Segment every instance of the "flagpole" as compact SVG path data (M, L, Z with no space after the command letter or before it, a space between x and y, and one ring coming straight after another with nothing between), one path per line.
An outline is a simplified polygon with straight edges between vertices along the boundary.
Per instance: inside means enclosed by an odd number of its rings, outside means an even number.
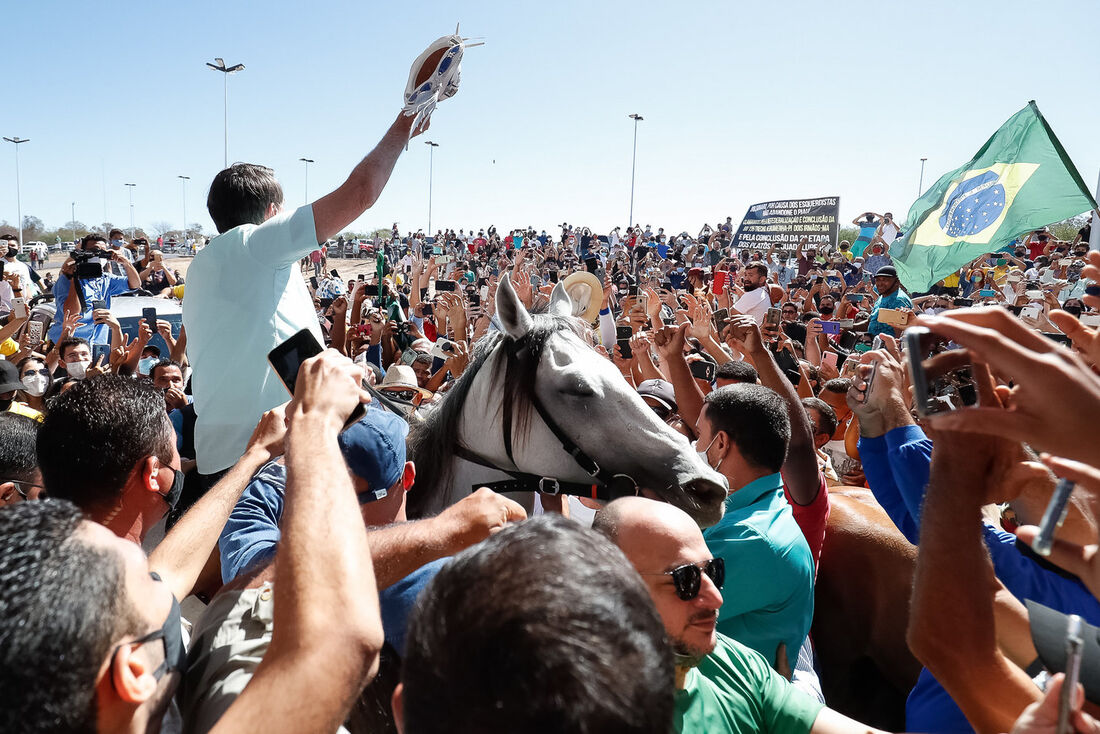
M1092 226L1089 246L1091 250L1095 250L1100 251L1100 212L1094 211L1092 217ZM1095 198L1100 201L1100 175L1098 175L1098 180Z

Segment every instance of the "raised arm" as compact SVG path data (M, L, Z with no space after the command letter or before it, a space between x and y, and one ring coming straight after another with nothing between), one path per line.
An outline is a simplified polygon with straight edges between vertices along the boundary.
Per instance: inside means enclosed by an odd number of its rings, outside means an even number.
M337 439L344 421L365 396L360 387L361 369L351 361L330 350L302 364L293 400L288 408L286 501L274 594L274 630L270 646L252 679L212 730L220 734L262 728L268 732L333 732L342 724L354 700L375 669L383 635L372 560L358 503ZM308 695L287 695L287 691L308 691Z

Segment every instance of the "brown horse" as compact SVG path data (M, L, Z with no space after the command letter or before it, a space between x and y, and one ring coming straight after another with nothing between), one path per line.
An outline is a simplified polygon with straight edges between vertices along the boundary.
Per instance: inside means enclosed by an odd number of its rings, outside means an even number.
M815 594L815 610L812 634L821 669L821 683L829 706L857 720L890 731L905 730L905 699L917 679L921 666L906 645L910 595L917 551L898 531L867 488L839 487L830 490L831 509L822 552Z

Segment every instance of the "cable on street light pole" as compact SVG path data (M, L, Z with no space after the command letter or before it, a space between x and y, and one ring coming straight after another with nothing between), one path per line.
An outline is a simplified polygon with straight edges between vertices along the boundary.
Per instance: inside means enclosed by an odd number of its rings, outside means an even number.
M427 236L431 238L432 198L433 177L434 161L434 148L439 146L439 144L429 140L424 143L430 147L429 183L428 227Z
M207 66L224 74L223 95L223 135L224 139L223 164L223 168L228 168L228 122L227 111L228 101L227 85L228 75L244 70L245 66L239 63L232 66L227 67L224 61L221 57L216 57L214 63L206 62Z
M628 228L632 227L633 217L634 188L635 182L636 157L637 139L637 123L645 119L640 114L634 113L627 116L634 121L634 136L633 143L632 166L631 184L630 207L628 222Z
M134 215L133 192L135 186L136 188L136 183L126 183L125 185L129 190L131 234L130 232L131 242L134 238L136 232L134 222Z
M312 159L303 157L298 159L305 164L305 203L309 205L308 186L308 172L309 164L316 162Z
M7 137L2 138L4 141L13 143L15 147L16 190L17 196L17 228L20 251L22 251L23 239L23 223L21 213L21 197L20 184L19 161L19 145L30 140L16 136L11 138Z
M176 176L181 179L182 189L183 219L183 223L182 230L183 238L186 242L188 232L186 218L186 184L190 177L182 175Z

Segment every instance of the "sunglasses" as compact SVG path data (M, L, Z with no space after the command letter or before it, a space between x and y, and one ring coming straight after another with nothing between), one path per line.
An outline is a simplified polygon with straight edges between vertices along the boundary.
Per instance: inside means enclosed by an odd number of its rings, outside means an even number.
M50 373L48 369L43 368L41 369L33 370L29 370L25 371L21 377L25 377L31 375L40 375L48 377Z
M416 404L420 403L421 395L418 391L410 389L394 390L396 389L385 389L381 391L388 396L391 396L397 399Z
M724 558L713 558L696 564L686 564L673 569L662 574L646 574L650 575L666 575L671 576L678 596L681 600L688 601L697 597L701 588L702 573L705 573L720 591L723 587L725 575Z

